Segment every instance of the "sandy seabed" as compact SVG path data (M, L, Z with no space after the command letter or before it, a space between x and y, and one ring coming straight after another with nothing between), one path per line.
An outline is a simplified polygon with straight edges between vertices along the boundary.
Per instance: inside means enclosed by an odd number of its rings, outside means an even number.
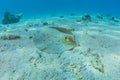
M103 19L98 19L93 16L91 21L83 22L85 21L80 21L81 16L65 16L63 17L56 16L52 17L45 17L26 19L22 19L21 22L13 24L7 25L0 25L0 80L120 80L120 22L116 22L108 19L107 18ZM48 48L38 49L33 39L35 37L37 37L33 34L41 35L37 31L44 28L48 29L50 27L54 27L52 26L59 27L60 27L71 30L72 33L75 37L76 46L73 49L69 50L62 48L62 53L54 53L54 49L60 48L60 46L52 46L56 43L53 42L53 45L48 45ZM37 45L43 46L43 47L50 43L48 39L45 43L39 43L39 40ZM50 40L54 42L53 38ZM44 31L43 33L48 33ZM53 36L54 35L49 35L52 37ZM51 53L53 52L54 54Z

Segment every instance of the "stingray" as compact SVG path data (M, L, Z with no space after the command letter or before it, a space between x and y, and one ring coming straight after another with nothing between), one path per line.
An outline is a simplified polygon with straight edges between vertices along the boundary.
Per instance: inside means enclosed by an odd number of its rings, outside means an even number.
M65 33L65 31L63 32L59 31L59 30L47 27L48 28L43 27L45 28L40 28L40 29L36 31L38 32L34 35L33 40L35 44L36 47L41 51L46 52L52 54L59 54L65 51L73 49L76 45L75 39L73 34L68 34L68 32Z

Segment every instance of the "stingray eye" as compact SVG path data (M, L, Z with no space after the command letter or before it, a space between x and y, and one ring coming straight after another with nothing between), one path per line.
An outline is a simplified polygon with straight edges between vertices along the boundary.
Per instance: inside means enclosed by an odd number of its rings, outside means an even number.
M69 42L69 36L65 36L65 41L68 42Z
M65 40L67 40L67 36L65 36Z
M73 41L72 36L65 36L65 41L68 42L72 42Z

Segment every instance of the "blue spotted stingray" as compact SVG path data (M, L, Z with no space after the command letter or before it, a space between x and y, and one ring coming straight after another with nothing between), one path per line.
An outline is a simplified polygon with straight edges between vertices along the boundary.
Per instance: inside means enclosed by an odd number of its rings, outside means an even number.
M59 54L65 51L73 49L76 45L74 38L74 35L65 33L66 32L62 32L56 29L50 28L41 28L37 31L37 35L36 33L33 39L34 42L36 47L40 50L44 52L50 53L53 54Z

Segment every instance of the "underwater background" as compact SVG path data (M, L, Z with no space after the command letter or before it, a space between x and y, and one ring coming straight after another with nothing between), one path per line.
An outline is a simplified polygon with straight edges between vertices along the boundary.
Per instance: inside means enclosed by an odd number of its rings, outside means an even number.
M0 80L120 80L120 0L1 0L0 3Z
M7 11L14 13L22 13L27 16L30 15L34 15L47 14L64 13L72 13L76 12L83 13L88 13L95 14L97 13L108 14L119 16L120 12L119 7L120 9L120 3L119 5L120 1L118 0L1 0L0 3L0 18L6 10Z

